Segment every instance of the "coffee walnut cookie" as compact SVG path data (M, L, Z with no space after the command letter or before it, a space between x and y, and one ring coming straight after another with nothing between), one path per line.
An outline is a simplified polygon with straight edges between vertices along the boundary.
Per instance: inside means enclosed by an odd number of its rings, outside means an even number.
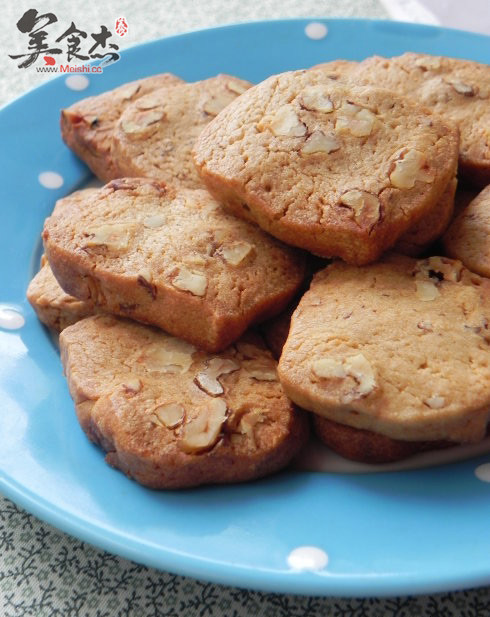
M296 409L284 394L276 376L276 363L258 336L249 334L220 354L212 356L181 340L146 326L111 316L88 317L64 330L60 336L61 357L80 424L88 437L106 451L106 461L143 485L158 489L184 488L198 485L247 481L275 472L287 465L308 439L308 422L304 413Z
M374 261L404 233L434 208L456 171L459 138L457 129L429 111L387 91L353 85L330 79L325 71L319 69L284 73L273 76L247 91L218 115L201 133L195 145L195 160L199 173L211 193L235 214L256 222L264 229L281 240L324 257L339 257L348 262L361 265Z
M461 138L459 156L459 174L481 188L490 183L490 141L489 137L490 115L490 65L463 59L408 52L400 56L389 58L374 56L366 59L350 71L347 77L359 84L367 84L388 89L397 94L409 97L420 104L425 105L447 121L455 123L459 127Z
M43 235L45 250L54 275L65 292L81 300L89 300L99 309L157 326L208 351L217 351L225 348L245 331L249 325L278 313L287 305L301 284L304 273L304 256L298 251L282 244L255 226L228 213L205 190L175 189L150 179L127 178L112 181L84 202L58 209L46 220Z
M484 438L490 413L490 281L467 270L459 261L438 257L419 260L390 254L377 264L359 268L336 262L317 274L293 315L289 334L280 359L278 373L285 392L299 406L335 422L381 434L395 440L418 441L477 442Z
M105 182L120 176L116 163L111 154L112 143L117 122L126 107L139 98L163 86L170 86L183 83L183 80L170 73L164 73L128 83L112 90L77 102L61 112L61 134L64 141L89 167L98 178Z
M196 171L192 158L192 148L201 130L224 108L253 84L232 76L222 74L205 80L169 88L165 87L140 98L126 108L115 128L111 151L113 159L117 162L119 176L142 177L150 177L187 188L202 188L202 183Z

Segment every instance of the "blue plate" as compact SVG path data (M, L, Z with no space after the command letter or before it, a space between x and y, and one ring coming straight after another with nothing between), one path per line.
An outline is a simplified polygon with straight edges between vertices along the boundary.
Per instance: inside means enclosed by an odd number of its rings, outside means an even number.
M84 184L91 175L61 142L58 127L59 109L83 97L104 91L128 80L169 70L192 82L224 71L256 82L274 73L337 58L359 59L372 54L394 55L410 50L464 57L490 63L490 40L483 36L437 28L378 21L337 20L319 21L328 27L328 34L318 41L305 35L306 19L238 25L186 34L142 45L124 52L121 61L90 79L84 91L70 89L64 76L31 92L0 111L1 236L0 251L1 292L0 300L0 488L4 494L40 518L73 535L109 551L157 568L216 582L271 591L320 595L371 596L433 592L490 583L490 488L487 457L422 470L372 474L289 472L253 484L178 492L155 492L141 487L105 465L101 451L88 442L78 425L62 373L57 349L24 298L27 285L37 268L40 251L39 233L56 200Z

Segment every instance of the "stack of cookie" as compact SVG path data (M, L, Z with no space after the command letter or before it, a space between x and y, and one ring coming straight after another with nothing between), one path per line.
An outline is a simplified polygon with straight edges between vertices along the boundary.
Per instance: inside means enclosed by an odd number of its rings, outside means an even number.
M486 192L461 212L444 237L445 256L433 247L453 219L457 169L475 183L490 182L489 109L490 67L449 59L410 54L397 59L369 59L360 64L342 61L273 76L256 86L226 74L189 85L170 75L156 76L83 101L62 112L62 137L107 186L77 193L59 201L42 232L46 257L27 294L42 321L59 332L62 361L82 429L107 452L106 460L140 482L155 488L177 488L206 483L237 482L262 476L286 466L306 442L310 415L319 438L349 458L376 463L395 460L421 450L483 439L490 414L490 284L488 277L488 238L474 219L485 220ZM396 71L416 74L410 90ZM279 367L254 325L259 324ZM425 92L432 110L419 102ZM476 262L486 254L487 270Z

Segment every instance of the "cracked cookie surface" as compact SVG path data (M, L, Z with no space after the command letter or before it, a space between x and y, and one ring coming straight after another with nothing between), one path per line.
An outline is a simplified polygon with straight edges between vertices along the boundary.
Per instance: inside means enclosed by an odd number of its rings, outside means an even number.
M195 146L195 160L200 174L209 190L232 211L238 215L256 222L265 230L286 242L325 257L337 256L351 263L362 264L374 261L406 231L431 211L455 173L457 162L458 130L426 110L388 92L368 87L359 87L330 80L325 71L317 69L284 73L270 78L249 90L227 108L203 130Z
M281 356L278 373L286 394L298 405L336 422L401 440L466 442L479 441L484 437L490 412L490 281L468 271L459 261L438 257L419 260L392 254L376 264L361 269L337 262L317 274L293 315L289 335Z
M130 82L112 90L77 102L61 112L61 133L64 141L90 168L99 179L106 182L121 175L111 154L111 148L116 125L125 108L139 98L163 86L169 86L184 83L182 79L170 73L165 73Z
M46 221L43 236L46 254L56 279L66 292L82 300L89 300L103 310L154 325L210 351L222 349L238 338L250 324L278 313L285 307L301 284L304 273L304 255L270 237L257 227L228 213L205 190L175 189L153 180L133 178L114 180L81 203L58 208Z
M112 146L112 156L116 160L120 176L152 177L171 184L191 188L200 188L202 184L195 169L191 154L195 141L203 128L225 107L251 86L249 82L227 75L220 75L202 81L181 85L175 88L163 88L139 99L125 110L117 125Z
M213 483L228 483L250 480L275 472L286 465L305 443L308 433L308 423L304 413L296 409L284 394L276 376L276 363L258 336L249 334L217 356L210 356L191 345L153 328L111 316L100 316L87 318L64 330L60 336L61 357L79 421L87 436L106 451L106 461L144 485L154 488L181 488Z

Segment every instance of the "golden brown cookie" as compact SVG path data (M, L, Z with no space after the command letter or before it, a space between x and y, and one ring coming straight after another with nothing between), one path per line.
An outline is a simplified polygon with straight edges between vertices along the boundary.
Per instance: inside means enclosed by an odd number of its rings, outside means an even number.
M453 216L454 208L454 201L457 184L457 179L453 178L449 183L434 209L411 228L397 241L394 250L402 254L415 257L420 255L434 243L446 230Z
M327 257L337 256L351 263L364 264L375 260L405 232L432 210L456 172L459 132L429 111L389 92L332 81L321 69L285 73L274 76L245 92L204 129L195 145L195 160L200 174L209 190L235 214L254 221L271 234L288 243Z
M251 323L279 313L294 296L302 281L304 273L304 257L297 251L275 240L250 223L237 219L222 208L205 190L173 189L154 179L115 179L81 205L63 207L46 220L43 236L46 253L55 277L66 292L82 300L91 300L100 309L155 325L209 351L221 350L239 337Z
M152 328L110 316L100 315L83 320L64 330L60 336L61 356L79 421L87 436L106 451L106 461L140 483L153 488L175 489L205 484L240 482L270 474L286 466L304 444L308 433L307 419L285 396L277 379L275 362L257 335L248 335L218 356L211 356L182 341Z
M94 314L96 310L91 300L80 300L65 293L59 285L52 272L47 259L43 256L41 264L41 268L31 281L27 290L27 298L42 323L58 332L70 325L83 318Z
M203 187L194 166L191 154L194 142L205 125L211 120L225 107L252 85L248 82L228 75L219 75L212 78L189 84L183 84L175 88L163 88L139 99L125 110L118 123L112 148L112 156L116 160L120 176L152 177L174 185L178 185L188 188L198 188Z
M459 157L460 173L480 187L490 183L490 142L489 138L490 114L490 66L468 60L408 52L395 58L371 57L363 61L351 76L358 83L372 84L410 97L415 101L425 105L448 121L454 122L460 130L461 140Z
M128 83L108 92L81 100L61 112L61 133L64 141L89 167L98 178L105 182L120 176L110 152L115 126L125 108L131 103L143 96L163 86L170 86L183 83L183 80L169 73L164 73Z
M351 460L368 464L385 464L401 460L422 452L449 447L454 444L443 441L406 441L394 439L378 433L341 424L313 413L313 425L315 433L323 443L340 455Z
M94 305L90 300L84 301L79 300L67 294L61 289L52 272L46 257L43 255L41 259L41 267L29 284L26 295L41 322L58 332L79 320L96 312ZM92 195L96 193L97 189L87 188L75 192L57 201L54 210L56 212L62 209L68 204L77 207Z
M485 277L490 277L490 184L474 198L469 204L455 219L444 236L443 243L447 254L451 257L461 260L467 268Z
M392 254L376 264L360 269L337 262L317 274L292 317L290 332L279 363L278 373L286 394L298 405L336 422L382 434L393 439L408 441L476 442L484 437L490 411L490 281L468 271L459 261L438 257L419 260Z

